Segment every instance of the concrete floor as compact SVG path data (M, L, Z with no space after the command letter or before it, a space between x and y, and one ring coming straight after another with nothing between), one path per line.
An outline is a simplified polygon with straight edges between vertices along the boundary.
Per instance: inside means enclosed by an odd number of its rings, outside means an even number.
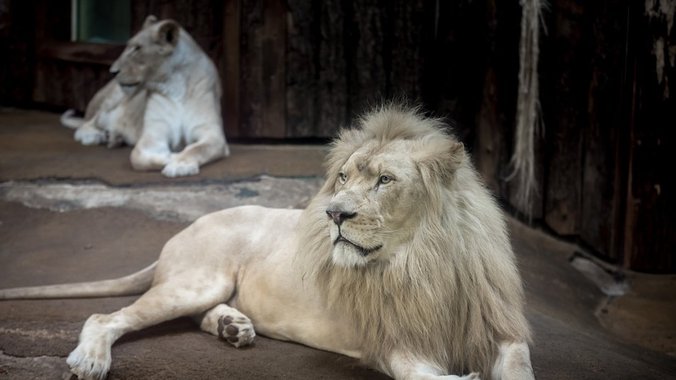
M169 180L156 173L133 172L128 162L129 148L110 150L103 147L84 147L72 140L72 131L59 127L57 114L0 109L0 288L109 278L129 273L155 260L164 242L201 213L245 203L282 207L303 207L321 184L323 147L233 146L232 157L204 167L200 176ZM599 289L597 277L593 282L569 264L569 259L580 249L511 220L512 237L526 287L529 318L536 336L531 355L537 379L676 379L675 343L676 331L676 279L672 276L647 276L628 274L630 288L625 296L609 297ZM386 378L346 357L258 336L253 347L238 350L198 330L189 319L178 319L122 338L114 347L110 379L275 378L296 379L369 379ZM0 302L0 379L51 379L68 378L65 356L75 347L82 322L92 313L111 312L130 303L135 297L98 299Z

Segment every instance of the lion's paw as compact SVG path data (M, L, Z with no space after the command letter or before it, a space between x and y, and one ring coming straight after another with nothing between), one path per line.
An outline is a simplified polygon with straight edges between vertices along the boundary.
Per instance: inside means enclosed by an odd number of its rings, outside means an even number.
M199 166L197 162L188 162L171 159L169 163L162 169L162 174L167 177L177 177L195 175L199 174Z
M224 315L218 319L218 330L219 336L235 347L240 347L248 345L252 343L255 336L255 332L252 324L250 320L243 316Z
M67 359L67 363L72 373L82 380L94 380L105 379L111 364L111 355L109 347L97 342L88 343L84 342L78 345L75 350L70 353Z

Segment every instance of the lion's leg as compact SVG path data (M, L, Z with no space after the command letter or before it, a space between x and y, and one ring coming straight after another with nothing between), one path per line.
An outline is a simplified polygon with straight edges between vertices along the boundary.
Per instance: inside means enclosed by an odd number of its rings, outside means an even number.
M199 167L204 164L225 156L229 155L229 151L226 143L221 131L203 134L195 141L189 144L180 152L171 154L171 158L162 171L162 174L168 177L176 177L181 176L194 175L199 173ZM213 129L216 128L220 129L220 126L209 126ZM196 127L200 129L205 127Z
M525 380L534 379L534 375L530 359L530 352L527 344L523 342L504 342L500 345L498 358L494 364L492 378L495 380Z
M111 367L111 346L120 337L126 333L138 330L169 320L184 316L199 314L231 296L234 286L227 279L210 278L208 287L193 276L186 276L156 286L152 288L131 305L113 313L105 315L101 314L94 314L85 323L79 338L79 344L70 354L67 360L72 372L82 379L103 379Z
M205 312L195 317L202 330L211 334L222 338L235 347L240 347L248 345L253 342L255 335L254 327L249 318L236 309L224 304L220 304Z
M390 355L389 362L384 367L386 373L396 379L409 380L432 380L436 379L455 380L479 380L480 376L476 373L471 373L467 375L460 376L456 375L447 375L444 370L437 365L423 359L417 358L415 356L406 354L399 352L395 352Z

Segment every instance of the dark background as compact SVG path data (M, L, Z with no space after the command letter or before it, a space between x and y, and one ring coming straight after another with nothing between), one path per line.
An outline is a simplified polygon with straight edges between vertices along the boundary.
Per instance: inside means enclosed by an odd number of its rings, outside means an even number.
M437 1L425 0L299 0L155 1L131 1L131 32L137 31L148 13L177 20L215 61L224 84L223 112L228 139L243 142L323 142L359 113L382 100L404 98L423 105L429 113L453 120L455 131L471 152L488 185L515 215L521 212L513 204L513 187L505 179L509 171L516 104L521 9L518 1L478 0ZM534 222L561 236L575 240L600 257L623 268L654 273L676 273L674 171L671 160L676 124L676 33L659 7L660 1L551 0L543 15L544 29L540 42L540 97L545 129L536 141L538 192L533 202ZM117 45L70 42L70 0L0 0L0 105L61 111L67 108L84 109L91 96L110 79L108 67L123 48Z

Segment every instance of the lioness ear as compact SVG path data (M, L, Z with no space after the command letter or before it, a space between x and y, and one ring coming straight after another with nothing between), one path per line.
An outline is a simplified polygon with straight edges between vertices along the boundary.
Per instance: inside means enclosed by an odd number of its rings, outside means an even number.
M152 15L148 15L145 20L143 24L142 28L145 29L151 26L157 22L158 20L156 16Z
M155 36L156 42L164 47L168 48L170 52L177 44L179 39L180 27L175 21L171 20L163 20L157 29Z

